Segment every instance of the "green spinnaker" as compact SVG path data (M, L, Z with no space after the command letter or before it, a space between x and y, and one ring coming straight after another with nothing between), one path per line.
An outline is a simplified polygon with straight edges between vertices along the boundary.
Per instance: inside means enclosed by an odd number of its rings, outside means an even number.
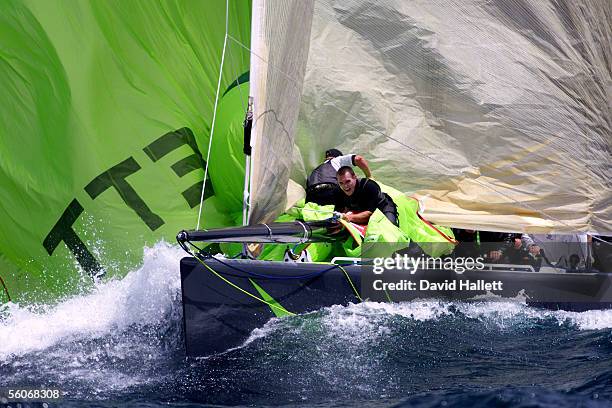
M103 269L108 277L122 276L142 260L142 247L164 239L172 242L178 230L195 227L200 198L225 32L226 1L35 1L7 0L0 2L0 217L0 273L14 302L47 303L88 288L94 275ZM233 224L240 217L244 160L241 150L235 149L242 144L242 124L248 93L248 83L235 84L237 79L248 76L249 52L232 40L228 41L213 143L201 227L210 228ZM239 0L229 0L228 34L243 44L250 44L251 2ZM0 287L0 303L7 300Z

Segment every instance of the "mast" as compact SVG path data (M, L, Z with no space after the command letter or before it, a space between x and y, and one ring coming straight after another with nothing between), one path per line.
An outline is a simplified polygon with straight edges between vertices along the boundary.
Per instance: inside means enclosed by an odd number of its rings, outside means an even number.
M251 161L252 146L251 148L251 138L253 123L253 98L249 95L247 110L244 123L244 138L243 151L245 155L245 174L243 196L243 226L248 225L248 213L250 194L249 195L250 187Z
M264 0L253 0L252 7L251 32L250 80L249 83L249 97L247 117L250 111L250 134L254 137L249 137L247 142L245 134L245 178L243 198L243 225L248 225L250 216L252 183L252 178L253 164L251 154L252 150L256 143L256 136L257 120L253 113L255 104L258 103L257 99L259 92L258 80L260 75L262 61L259 61L258 56L264 54L263 49L265 46L263 29L261 24L262 20L264 4ZM249 153L246 155L247 149Z

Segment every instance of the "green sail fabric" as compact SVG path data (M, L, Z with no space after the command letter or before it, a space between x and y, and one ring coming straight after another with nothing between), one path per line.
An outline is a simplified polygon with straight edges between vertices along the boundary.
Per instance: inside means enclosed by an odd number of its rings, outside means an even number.
M121 276L142 260L142 248L163 239L172 241L178 229L195 227L210 133L225 31L226 1L74 1L0 1L0 225L0 273L14 301L48 302L79 291L92 283L92 277L104 271L106 277ZM231 86L249 71L249 51L229 40L224 66L215 140L241 140L246 97L245 85ZM244 161L241 150L211 155L204 210L201 225L208 228L232 224L241 205L242 183L234 185L239 176L228 178L223 175L228 155L240 171ZM229 2L229 34L243 44L250 44L251 2L235 0Z
M359 232L352 224L342 221L344 228L349 229L350 235L336 242L330 243L312 243L296 245L272 244L266 244L257 259L283 261L287 249L291 249L296 255L307 249L309 255L309 260L316 262L330 261L333 257L346 256L359 258L363 254L366 258L391 256L395 251L407 248L410 242L416 243L429 256L438 257L450 254L454 248L454 236L451 228L440 226L435 226L427 222L418 216L418 201L405 195L397 190L378 182L384 192L390 195L397 206L399 219L399 228L390 222L384 214L378 209L370 217L364 239L359 238ZM310 221L329 219L333 216L333 205L323 206L312 202L306 203L302 201L295 205L292 209L277 218L275 222L285 222L297 220ZM231 244L224 247L226 255L235 256L240 252L241 247L235 244Z
M454 235L451 228L443 226L436 226L419 217L419 202L415 199L404 194L398 190L378 182L382 190L392 198L398 209L399 227L411 241L417 243L426 254L433 257L438 257L448 255L454 250L455 244Z

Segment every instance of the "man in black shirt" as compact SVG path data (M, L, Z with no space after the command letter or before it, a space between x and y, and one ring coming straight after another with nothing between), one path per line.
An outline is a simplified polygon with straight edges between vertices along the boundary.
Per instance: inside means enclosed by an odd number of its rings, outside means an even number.
M391 197L381 191L380 186L372 180L366 178L358 179L351 167L346 166L340 168L337 173L337 179L342 193L336 205L336 210L343 213L343 218L350 222L361 224L367 224L372 213L378 208L393 224L398 225L398 217L397 208Z
M313 170L307 180L306 187L306 202L313 202L322 205L336 204L336 199L342 195L337 183L336 174L341 167L348 166L358 166L368 178L372 176L367 162L362 156L352 154L348 155L344 155L337 149L330 149L325 152L325 161Z

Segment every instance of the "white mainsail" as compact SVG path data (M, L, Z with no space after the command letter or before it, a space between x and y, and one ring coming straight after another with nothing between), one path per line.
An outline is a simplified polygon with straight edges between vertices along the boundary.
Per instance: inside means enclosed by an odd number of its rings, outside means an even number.
M253 99L252 157L250 186L249 224L254 224L272 220L285 209L290 173L293 161L294 138L298 115L303 77L305 73L314 3L310 0L286 0L280 1L254 0L252 21L250 94Z
M309 53L293 46L310 28L309 19L292 20L283 13L281 21L293 21L288 38L268 41L267 58L292 69L283 76L267 63L265 104L276 104L279 110L260 107L269 121L258 132L259 159L255 160L253 217L267 220L281 209L290 170L293 180L303 185L308 171L320 163L322 151L332 147L366 156L378 180L421 198L426 218L440 224L473 229L547 233L584 232L612 235L612 118L611 114L612 64L612 14L609 1L585 0L539 0L503 1L452 0L436 1L320 0L315 3ZM297 108L283 101L296 90L285 79L291 75L300 89L302 67L293 65L308 54L295 148L287 144L296 126L277 117ZM267 22L263 27L275 27L270 36L287 35L288 25ZM273 76L283 77L278 86L270 84ZM311 3L295 2L291 5L301 7Z

